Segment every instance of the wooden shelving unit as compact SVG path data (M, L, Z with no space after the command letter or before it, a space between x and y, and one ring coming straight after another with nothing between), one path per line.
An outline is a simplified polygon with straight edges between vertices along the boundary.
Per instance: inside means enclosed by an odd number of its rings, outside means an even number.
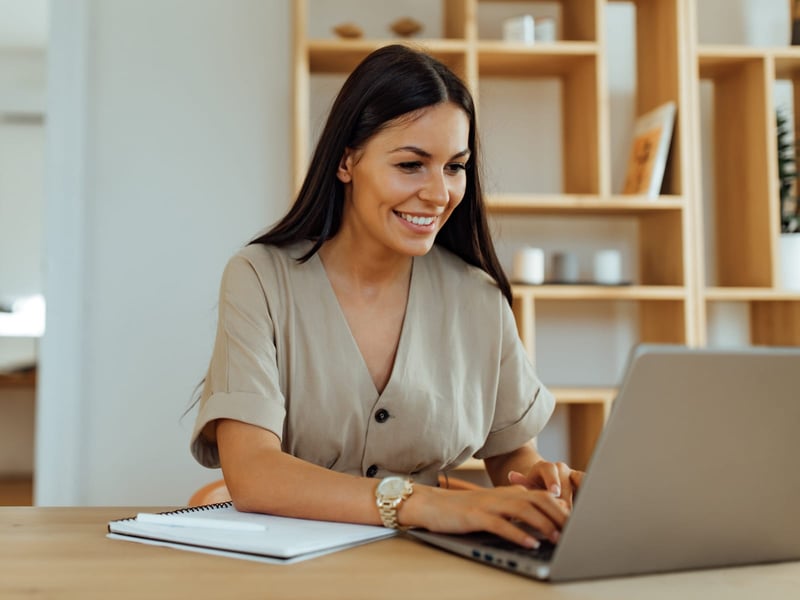
M794 122L800 125L800 47L756 47L732 45L707 45L698 43L698 0L690 0L687 23L689 53L696 76L691 78L693 100L690 108L699 132L701 108L699 89L701 81L710 83L713 90L711 113L714 172L703 174L697 169L695 187L697 215L698 281L700 312L703 318L710 303L743 303L748 306L750 343L754 345L800 345L800 293L782 289L779 274L778 242L779 238L778 174L775 87L778 80L789 80L794 90ZM716 260L711 273L704 273L701 267L706 242L701 218L703 202L712 203L715 209L713 226ZM712 198L702 198L703 177L712 176L716 195ZM701 139L695 135L695 155L699 157ZM704 327L700 332L700 342L705 344L707 332ZM787 15L791 15L791 2L786 2Z
M633 220L638 228L637 271L632 285L611 287L588 285L514 286L515 314L524 345L534 359L537 307L544 302L636 302L640 342L671 343L699 346L707 343L706 307L713 302L747 302L750 307L752 344L800 344L800 294L782 291L777 283L778 195L772 86L776 79L788 79L800 90L800 48L749 48L734 46L701 46L697 43L696 0L629 0L635 11L636 89L635 111L638 116L669 100L679 107L661 196L655 199L623 195L612 189L606 8L617 0L559 0L560 41L532 46L479 37L481 10L495 0L442 0L442 38L412 40L453 68L469 85L481 111L480 83L498 78L526 80L559 80L562 118L560 137L563 171L560 193L545 195L534 189L518 193L494 193L486 198L490 212L497 215L580 217ZM295 62L294 175L297 188L302 180L309 151L309 88L312 74L347 73L370 51L397 39L308 39L309 0L294 1ZM705 244L702 222L702 182L700 170L699 81L710 80L715 88L716 202L726 208L716 212L716 284L710 287L704 268ZM612 389L556 388L558 401L569 410L571 460L577 467L585 467L616 391ZM358 15L342 15L343 22Z

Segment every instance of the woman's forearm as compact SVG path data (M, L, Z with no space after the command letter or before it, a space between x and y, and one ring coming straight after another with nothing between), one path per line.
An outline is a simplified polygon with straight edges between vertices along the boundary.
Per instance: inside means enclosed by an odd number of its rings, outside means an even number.
M292 456L282 451L277 436L260 428L235 421L218 421L216 434L225 481L237 509L249 512L262 512L293 517L342 521L377 525L381 524L374 494L378 481L332 471Z

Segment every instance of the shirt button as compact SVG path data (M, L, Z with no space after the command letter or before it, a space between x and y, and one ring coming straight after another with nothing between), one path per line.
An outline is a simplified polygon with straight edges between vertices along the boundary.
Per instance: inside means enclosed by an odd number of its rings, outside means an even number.
M390 415L389 412L385 409L379 409L375 414L375 420L379 423L383 423L387 421Z
M378 467L377 466L373 464L367 468L366 475L366 476L371 478L376 476L374 475L376 475L378 471Z

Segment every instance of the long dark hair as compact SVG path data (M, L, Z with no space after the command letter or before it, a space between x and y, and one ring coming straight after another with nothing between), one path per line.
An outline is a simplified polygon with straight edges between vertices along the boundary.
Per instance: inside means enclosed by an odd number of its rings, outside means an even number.
M512 303L512 294L508 280L497 258L489 230L480 179L480 166L474 102L465 84L446 66L426 53L401 45L390 45L370 53L348 77L335 100L313 155L305 178L296 200L285 217L264 234L249 243L283 246L305 240L314 241L312 248L299 260L306 261L317 252L324 242L337 234L341 225L344 202L344 185L335 175L346 148L357 149L398 117L446 101L455 103L465 111L469 118L469 147L471 154L466 174L467 182L464 197L438 234L435 243L451 251L468 263L485 271L494 279L508 302Z

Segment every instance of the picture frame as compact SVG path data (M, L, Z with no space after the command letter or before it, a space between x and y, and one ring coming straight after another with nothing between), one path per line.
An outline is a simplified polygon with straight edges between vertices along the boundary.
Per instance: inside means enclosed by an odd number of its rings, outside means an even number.
M623 194L644 195L649 198L655 198L659 196L662 184L673 133L676 111L676 103L671 101L663 104L637 118L635 121L623 190Z

